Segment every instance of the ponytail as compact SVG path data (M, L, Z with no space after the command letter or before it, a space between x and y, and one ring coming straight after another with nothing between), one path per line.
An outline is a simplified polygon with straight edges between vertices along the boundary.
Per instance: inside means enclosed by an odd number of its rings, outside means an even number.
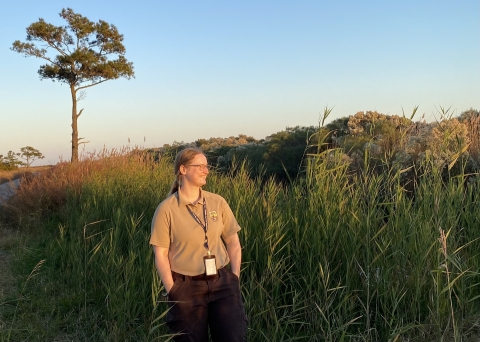
M181 187L182 176L179 169L181 165L185 165L189 163L195 156L199 154L203 154L202 150L192 147L188 147L177 153L174 164L174 172L176 176L175 180L172 185L168 196L167 197L173 194L178 191L179 187Z
M181 184L180 179L180 174L178 174L177 173L176 178L172 185L168 195L167 197L173 194L178 191L178 187L179 188Z

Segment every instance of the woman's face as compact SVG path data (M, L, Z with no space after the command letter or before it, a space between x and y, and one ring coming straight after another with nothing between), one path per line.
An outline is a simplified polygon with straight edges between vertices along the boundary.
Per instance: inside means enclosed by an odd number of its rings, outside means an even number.
M202 154L197 154L190 162L186 164L181 166L181 171L184 177L183 183L186 182L193 186L197 186L200 187L206 184L206 178L209 172L207 165L207 161L206 157Z

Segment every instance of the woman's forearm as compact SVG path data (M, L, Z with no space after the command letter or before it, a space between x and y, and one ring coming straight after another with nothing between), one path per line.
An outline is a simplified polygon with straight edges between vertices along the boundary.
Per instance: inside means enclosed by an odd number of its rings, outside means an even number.
M155 259L155 265L158 273L165 288L165 291L168 293L173 285L174 282L172 277L170 263L168 257L168 249L159 247L154 245Z
M241 259L241 246L238 234L234 234L234 235L225 240L226 248L227 246L227 251L230 261L231 269L233 273L239 277L240 277Z

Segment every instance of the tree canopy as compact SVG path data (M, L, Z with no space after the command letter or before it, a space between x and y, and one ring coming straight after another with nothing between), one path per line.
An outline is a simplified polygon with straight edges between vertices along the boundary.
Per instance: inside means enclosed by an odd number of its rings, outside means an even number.
M34 57L44 59L47 63L39 67L38 73L41 79L49 79L69 85L72 101L72 162L78 161L78 146L83 138L79 138L77 121L83 110L77 111L78 92L84 89L104 82L122 77L129 79L134 77L133 64L124 57L126 50L123 44L123 37L114 25L101 20L96 23L81 15L76 13L72 9L68 8L62 10L59 15L68 23L64 26L56 26L46 22L41 18L26 28L27 33L26 42L14 41L11 50L22 54L26 57ZM112 55L117 59L111 59Z
M36 160L45 158L43 154L37 149L34 148L30 146L25 146L20 149L21 153L20 151L19 158L26 160L25 165L27 168Z
M34 148L30 146L27 146L20 148L20 152L14 152L10 150L6 156L0 154L0 170L14 170L21 166L30 167L31 164L36 160L45 158L43 154L39 150ZM27 162L22 162L19 158L24 160Z
M16 153L10 150L6 156L2 155L0 155L0 170L13 170L24 164L17 158L20 156L20 153Z

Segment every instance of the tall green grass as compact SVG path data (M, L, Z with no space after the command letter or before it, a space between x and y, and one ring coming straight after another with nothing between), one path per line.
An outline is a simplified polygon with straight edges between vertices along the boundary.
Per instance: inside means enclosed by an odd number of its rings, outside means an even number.
M287 185L278 184L272 179L250 179L247 164L240 165L227 175L210 173L206 190L218 193L225 197L242 227L240 237L243 247L242 290L249 319L248 341L410 341L421 340L466 341L477 333L480 314L480 258L478 252L480 232L479 181L468 181L465 174L446 180L432 162L416 170L418 176L414 193L406 191L402 180L407 171L390 167L380 174L366 164L361 171L351 174L339 151L329 150L308 157L305 176ZM56 311L73 313L73 318L63 323L66 330L84 328L85 339L163 341L168 339L162 318L167 308L158 298L161 287L154 267L152 251L149 245L150 222L156 207L165 197L172 181L172 161L166 157L157 162L146 158L126 158L90 173L78 189L70 191L59 217L54 239L45 244L44 278L63 283L62 290L69 295L53 303ZM40 290L37 295L48 297L50 293ZM12 336L18 333L13 326Z

